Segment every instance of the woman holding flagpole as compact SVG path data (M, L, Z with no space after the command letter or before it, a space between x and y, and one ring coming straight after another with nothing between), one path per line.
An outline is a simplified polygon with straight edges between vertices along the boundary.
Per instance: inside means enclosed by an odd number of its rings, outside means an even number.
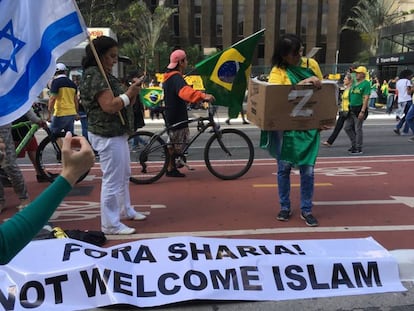
M134 210L131 205L129 189L130 165L130 157L128 143L128 137L133 131L133 105L140 90L144 77L134 79L131 85L126 89L118 79L111 74L113 65L118 62L118 44L113 38L102 36L93 40L86 48L86 55L82 61L84 71L80 86L80 93L81 99L88 116L88 136L92 146L99 154L102 173L101 202L101 230L106 234L126 235L135 233L135 228L129 227L121 222L121 218L129 220L144 220L146 216Z
M261 147L269 150L270 154L277 159L278 169L277 175L279 198L281 209L276 220L284 221L288 221L292 214L290 198L290 174L292 167L298 167L300 172L300 201L301 217L308 226L319 226L317 219L312 214L312 203L314 187L314 166L319 149L319 144L320 140L319 129L313 129L300 131L293 130L285 131L276 131L262 132L261 141ZM303 45L299 37L293 34L287 34L282 36L276 44L272 60L272 69L269 76L269 83L285 85L292 85L311 84L319 88L321 87L322 74L316 60L302 57L303 51Z

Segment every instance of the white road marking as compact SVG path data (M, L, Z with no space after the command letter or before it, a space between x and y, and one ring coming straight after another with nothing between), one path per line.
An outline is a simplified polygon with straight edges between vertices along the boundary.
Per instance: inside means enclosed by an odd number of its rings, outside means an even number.
M166 205L160 204L138 205L134 204L136 205L133 205L133 207L142 207L147 208L149 207L151 209L161 209L166 208Z
M128 235L107 235L108 240L144 239L159 238L182 236L218 237L231 236L257 235L274 234L306 233L321 233L344 232L373 232L396 231L414 231L414 225L398 225L396 226L369 226L327 227L301 227L279 228L268 228L256 229L236 230L214 231L200 231L178 232L152 233L148 233Z
M316 205L364 205L385 204L404 204L412 208L414 208L414 197L392 196L390 197L394 200L366 200L344 201L314 201L313 204Z

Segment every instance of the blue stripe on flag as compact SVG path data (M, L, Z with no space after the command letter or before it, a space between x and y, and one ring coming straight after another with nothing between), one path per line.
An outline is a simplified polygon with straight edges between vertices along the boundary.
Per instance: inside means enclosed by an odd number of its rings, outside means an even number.
M13 112L22 106L28 99L30 90L48 68L52 60L52 51L57 47L66 41L78 35L83 32L77 12L74 12L56 21L48 26L44 32L41 41L41 45L37 51L32 56L26 66L25 72L10 91L6 94L0 97L0 117L3 117Z

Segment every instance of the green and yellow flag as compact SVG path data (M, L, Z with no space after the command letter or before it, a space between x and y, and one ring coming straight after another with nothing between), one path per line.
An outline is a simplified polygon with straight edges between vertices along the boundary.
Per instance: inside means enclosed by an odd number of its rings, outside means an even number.
M144 106L148 108L152 108L156 107L160 105L163 99L163 92L162 88L158 87L148 87L150 88L145 88L141 89L139 96L140 96L140 99Z
M206 92L215 96L216 100L215 105L225 106L229 107L229 118L236 118L241 110L244 97L251 69L251 63L254 51L259 40L263 34L265 29L263 29L236 43L227 49L216 54L202 61L195 66L197 72L202 78Z

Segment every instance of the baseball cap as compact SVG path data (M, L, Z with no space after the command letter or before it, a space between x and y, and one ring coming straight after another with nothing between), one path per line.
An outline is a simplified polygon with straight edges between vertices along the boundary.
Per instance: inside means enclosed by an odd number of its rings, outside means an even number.
M61 63L57 63L56 66L56 71L66 71L67 69L68 68L64 65L66 64Z
M172 52L170 56L170 62L168 66L166 67L169 69L174 69L180 61L186 58L186 55L185 51L181 50L176 50Z
M357 73L362 73L366 74L367 72L367 68L363 66L360 66L358 67L353 71Z

